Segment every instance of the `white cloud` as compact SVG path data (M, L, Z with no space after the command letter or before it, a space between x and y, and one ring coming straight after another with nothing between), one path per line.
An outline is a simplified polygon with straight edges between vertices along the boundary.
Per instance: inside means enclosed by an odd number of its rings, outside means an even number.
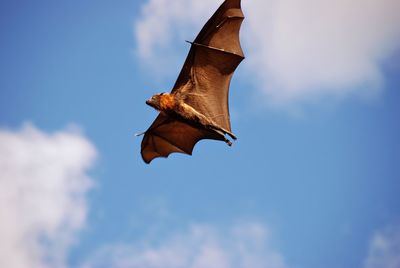
M354 94L365 96L376 95L382 88L384 81L380 63L399 47L400 29L400 0L343 0L331 1L309 0L292 1L288 0L251 0L253 1L241 1L246 17L242 32L242 38L247 57L244 65L255 87L268 96L267 100L276 104L289 103L318 96L344 96ZM180 66L189 48L181 45L185 39L191 40L206 20L222 1L216 0L198 1L176 0L149 0L143 5L140 18L135 25L135 33L138 57L149 66L170 77L177 74L175 69L169 66ZM178 54L182 61L178 62Z
M113 245L105 247L92 257L83 267L88 268L103 267L126 268L262 268L283 268L287 267L283 258L278 252L270 247L270 237L268 231L263 225L256 223L248 223L246 224L239 224L223 230L209 225L193 225L188 231L171 235L170 237L156 243L145 242L141 243L118 245Z
M45 133L31 125L25 125L21 130L15 131L0 129L0 263L0 267L27 268L65 267L65 261L67 250L74 241L74 236L84 225L87 214L87 206L85 196L92 183L86 172L93 164L96 154L95 148L85 137L73 130L62 131L51 134Z
M368 254L364 267L367 268L400 268L400 226L396 227L392 226L384 229L375 233L370 242Z

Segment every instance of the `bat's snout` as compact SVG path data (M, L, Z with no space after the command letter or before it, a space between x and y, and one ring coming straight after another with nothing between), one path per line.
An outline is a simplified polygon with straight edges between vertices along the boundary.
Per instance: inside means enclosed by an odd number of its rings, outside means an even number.
M147 99L145 103L150 106L153 107L154 106L154 102L153 98L149 98L151 99Z
M156 109L156 106L154 100L151 98L147 100L146 101L145 103L151 107Z

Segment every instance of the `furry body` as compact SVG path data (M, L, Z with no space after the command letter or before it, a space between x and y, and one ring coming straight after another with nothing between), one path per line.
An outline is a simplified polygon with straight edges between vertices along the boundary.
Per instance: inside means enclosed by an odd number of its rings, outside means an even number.
M224 137L224 141L229 145L233 144L225 138L225 134L227 134L235 140L236 140L236 136L229 131L218 126L212 119L208 118L198 111L191 106L184 102L177 94L169 93L160 93L162 94L157 94L152 97L145 103L159 111L181 120L186 123L199 126L199 124L202 128L213 131Z

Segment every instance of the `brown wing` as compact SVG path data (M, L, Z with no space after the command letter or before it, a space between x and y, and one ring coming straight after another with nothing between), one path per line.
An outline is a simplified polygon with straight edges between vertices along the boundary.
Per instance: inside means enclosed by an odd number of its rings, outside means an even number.
M183 153L191 155L195 144L202 139L210 139L223 140L223 136L219 136L215 133L208 131L199 129L192 126L181 121L179 121L162 113L160 113L149 129L145 132L141 147L141 154L143 159L146 163L150 163L155 157L168 157L168 155L174 152Z
M244 58L243 52L240 45L239 34L241 24L244 18L240 4L240 0L226 0L219 8L204 26L192 44L186 60L172 91L173 93L180 94L184 99L184 101L213 121L222 128L231 131L229 115L228 102L229 85L234 71Z

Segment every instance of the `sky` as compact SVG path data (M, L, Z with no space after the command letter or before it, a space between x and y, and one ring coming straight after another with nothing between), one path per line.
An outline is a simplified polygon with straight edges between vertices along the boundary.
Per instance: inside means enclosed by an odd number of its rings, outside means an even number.
M400 96L400 0L281 1L243 0L242 7L246 17L241 30L242 45L246 58L235 73L230 90L231 125L238 139L230 148L223 142L204 140L197 144L192 156L177 154L145 164L140 155L141 138L133 135L147 129L158 113L144 103L153 94L171 89L189 49L185 40L191 40L222 1L146 0L97 1L1 0L0 6L0 267L27 268L86 268L105 267L130 268L400 268L400 126L398 121Z

